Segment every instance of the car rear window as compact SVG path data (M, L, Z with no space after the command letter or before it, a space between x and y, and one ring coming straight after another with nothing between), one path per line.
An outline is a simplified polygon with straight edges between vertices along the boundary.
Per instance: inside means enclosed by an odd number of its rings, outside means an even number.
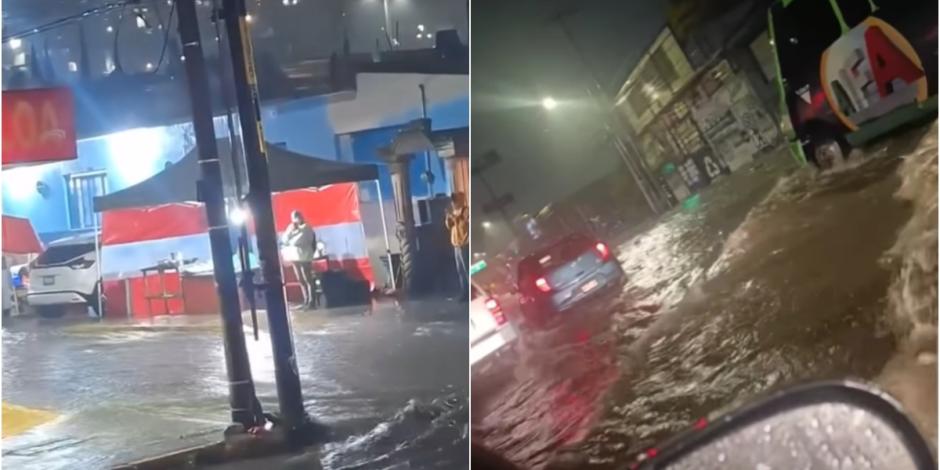
M600 257L595 251L588 247L584 247L581 252L581 255L570 261L557 266L546 272L546 279L550 286L559 286L564 285L576 279L583 273L595 269L600 262Z
M46 266L63 264L75 259L86 254L94 252L95 249L94 244L71 244L67 245L54 246L50 247L36 259L36 266Z
M599 259L596 254L591 248L591 240L579 236L567 238L558 243L525 258L519 265L518 276L521 283L533 280L542 276L546 277L550 284L556 285L568 280L586 267L586 263L596 264Z

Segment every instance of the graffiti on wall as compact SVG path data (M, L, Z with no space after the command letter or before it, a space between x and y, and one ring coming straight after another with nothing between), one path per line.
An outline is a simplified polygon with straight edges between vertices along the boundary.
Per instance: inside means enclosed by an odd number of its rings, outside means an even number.
M725 160L732 171L736 170L754 159L765 149L774 145L778 138L778 132L773 120L765 111L745 80L732 72L728 61L723 61L710 72L694 91L692 114L694 119L717 154Z

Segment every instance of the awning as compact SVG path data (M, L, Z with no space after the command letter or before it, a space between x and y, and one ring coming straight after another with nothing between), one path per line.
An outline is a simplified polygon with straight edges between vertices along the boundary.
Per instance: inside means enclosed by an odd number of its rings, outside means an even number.
M289 151L279 146L267 145L267 152L271 190L277 192L349 182L371 181L378 178L378 170L376 165L343 162L313 157ZM196 182L201 178L196 147L180 160L143 182L94 199L95 211L100 212L108 210L152 206L166 204L197 201ZM223 167L223 177L227 188L234 188L231 151L228 139L218 139L217 144ZM242 170L241 177L243 184L246 178Z
M4 253L17 254L37 254L43 251L42 245L37 237L32 225L29 219L3 215L2 218L2 250Z

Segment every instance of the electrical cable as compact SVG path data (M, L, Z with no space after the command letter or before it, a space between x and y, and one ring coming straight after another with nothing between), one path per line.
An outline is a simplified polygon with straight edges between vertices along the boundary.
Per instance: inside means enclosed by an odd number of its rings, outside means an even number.
M114 71L122 74L124 73L123 64L121 63L118 42L125 11L127 4L126 2L121 8L115 30L112 51L114 58Z
M125 1L109 3L101 6L83 11L77 14L59 18L50 22L22 31L2 36L2 41L6 42L11 39L15 38L20 39L54 29L68 23L93 15L104 13L114 9L120 8L122 9L128 5L139 5L142 0L125 0Z
M166 53L170 38L170 33L173 19L176 7L176 0L172 0L171 7L166 24L164 24L160 15L159 4L160 0L154 0L154 6L157 11L157 16L161 26L164 30L164 37L159 58L157 63L151 73L156 74L160 69L164 62Z

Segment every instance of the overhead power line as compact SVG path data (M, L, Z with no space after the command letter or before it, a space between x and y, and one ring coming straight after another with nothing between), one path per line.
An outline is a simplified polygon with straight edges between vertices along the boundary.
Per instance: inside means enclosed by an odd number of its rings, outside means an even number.
M14 38L19 39L38 34L53 29L60 27L69 23L83 19L87 17L104 13L130 5L140 5L143 0L124 0L124 1L108 3L94 8L88 9L74 15L66 16L35 27L14 33L2 36L2 41L5 42Z

